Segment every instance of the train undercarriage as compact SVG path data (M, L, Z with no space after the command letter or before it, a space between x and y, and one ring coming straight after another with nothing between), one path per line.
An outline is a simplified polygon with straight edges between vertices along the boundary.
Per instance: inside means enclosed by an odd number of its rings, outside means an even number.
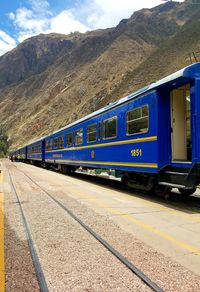
M185 196L189 196L193 194L196 190L197 186L200 182L200 164L195 164L191 169L166 167L161 170L158 174L149 173L131 172L125 172L117 170L109 169L97 169L86 167L81 167L82 171L87 171L92 169L96 175L100 174L103 172L115 177L119 178L123 184L129 188L136 189L136 190L154 193L155 195L164 197L168 198L172 188L177 188L181 194ZM72 175L76 170L80 169L80 166L69 165L63 164L49 163L33 160L22 161L27 162L35 165L42 166L43 168L56 170L60 172L68 175ZM23 160L17 159L14 161L21 161Z

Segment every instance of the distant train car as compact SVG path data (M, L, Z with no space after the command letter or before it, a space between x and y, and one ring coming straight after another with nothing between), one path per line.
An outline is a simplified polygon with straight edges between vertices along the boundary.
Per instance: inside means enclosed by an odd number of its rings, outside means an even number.
M22 162L26 161L27 155L26 147L21 147L23 148L20 148L15 151L11 154L11 159L17 161L22 161Z
M187 67L146 87L103 108L39 140L34 145L38 147L36 159L43 161L48 165L53 165L65 172L75 171L80 166L87 168L94 168L113 169L122 176L123 182L135 188L145 190L152 190L157 193L166 193L173 187L178 188L181 193L188 195L193 194L200 180L200 62ZM33 158L33 152L31 158L28 151L27 159Z
M44 140L40 139L40 140L34 142L26 146L27 148L27 161L28 161L34 164L40 164L44 162L44 142L45 144Z
M27 158L27 147L24 147L20 149L19 152L19 158L18 159L22 161L25 161Z

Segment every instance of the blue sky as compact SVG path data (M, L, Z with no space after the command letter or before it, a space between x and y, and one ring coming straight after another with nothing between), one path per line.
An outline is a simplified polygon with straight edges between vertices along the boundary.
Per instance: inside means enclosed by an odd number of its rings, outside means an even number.
M163 0L81 0L4 0L0 0L0 56L17 46L17 44L30 37L42 33L49 33L54 32L66 34L75 31L85 32L88 30L111 27L117 25L121 19L130 17L134 11L144 8L149 8L163 3Z

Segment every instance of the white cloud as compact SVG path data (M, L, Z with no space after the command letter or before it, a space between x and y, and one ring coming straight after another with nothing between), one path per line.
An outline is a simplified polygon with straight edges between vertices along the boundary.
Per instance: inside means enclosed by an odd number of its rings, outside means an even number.
M48 24L48 20L46 19L39 18L35 17L34 13L35 12L25 8L21 8L19 9L18 9L15 15L15 26L16 24L18 28L35 32L45 29L45 28Z
M31 32L29 33L25 31L20 31L18 35L18 42L20 43L27 39L31 37L39 34L41 32L35 33Z
M4 54L8 51L13 49L16 45L16 41L6 33L4 31L0 30L0 56Z
M13 12L9 13L9 18L13 21L15 26L19 30L18 37L18 41L21 42L27 38L42 33L49 33L53 32L67 34L76 31L84 32L89 29L83 24L76 19L74 17L70 10L65 10L58 14L59 15L53 16L53 15L49 8L49 4L47 1L37 0L30 0L31 6L31 10L24 7L17 9L15 13Z
M47 13L51 14L50 9L49 11L50 6L49 2L45 0L29 0L30 3L33 11L38 14L41 15L46 15Z
M30 37L34 35L36 35L48 29L49 21L47 17L49 15L48 11L46 12L41 9L38 13L38 6L36 9L35 7L35 3L31 10L24 7L17 9L15 13L11 12L8 16L13 21L15 26L19 32L18 35L18 41L20 42L24 40L25 38ZM40 0L39 3L38 1L40 8ZM45 13L47 13L46 17Z
M77 12L79 14L84 13L86 18L88 26L93 29L111 27L115 26L119 23L121 19L125 18L129 18L133 13L133 12L143 8L149 8L165 3L161 0L142 0L138 1L130 0L117 0L119 1L113 0L88 0L84 6L81 11ZM183 2L185 0L179 0L179 2Z
M56 32L65 34L69 34L71 32L77 31L81 32L85 32L89 29L86 26L74 18L73 14L68 10L64 11L63 11L58 15L50 20L50 27L49 32Z
M56 15L51 11L49 2L46 0L29 0L30 8L23 7L19 8L14 12L10 12L8 16L15 26L18 35L17 40L21 42L27 38L43 33L48 33L53 32L67 34L76 31L84 32L92 29L112 27L117 25L121 19L130 17L134 11L138 10L144 7L149 8L163 3L163 0L139 0L141 1L132 0L76 0L75 7L69 10L64 10ZM2 51L6 51L6 45L8 49L13 46L13 43L7 42L4 41L4 46L2 43Z
M15 18L15 14L11 12L9 13L8 14L8 18L10 18L10 20L14 20Z

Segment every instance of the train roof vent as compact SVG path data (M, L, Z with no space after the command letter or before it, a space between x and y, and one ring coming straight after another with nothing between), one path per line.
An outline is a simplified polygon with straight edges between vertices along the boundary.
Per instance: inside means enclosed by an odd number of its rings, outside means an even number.
M149 84L148 86L146 86L138 90L132 94L128 96L128 100L129 99L141 94L142 93L143 93L149 88Z

